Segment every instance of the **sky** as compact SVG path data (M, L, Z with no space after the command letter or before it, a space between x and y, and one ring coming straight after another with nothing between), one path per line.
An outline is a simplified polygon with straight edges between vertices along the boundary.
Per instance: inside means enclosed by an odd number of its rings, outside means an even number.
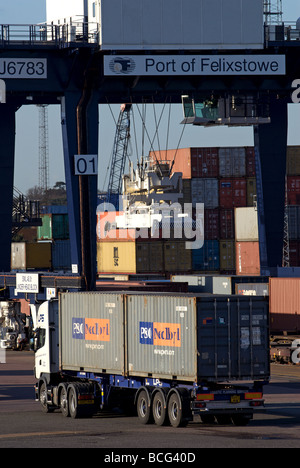
M225 127L208 129L200 127L186 126L182 137L180 141L183 127L180 123L183 117L181 105L174 105L171 110L170 129L168 141L166 135L168 126L169 112L168 107L164 111L159 132L159 141L156 139L153 145L155 149L162 148L192 147L223 146L253 146L253 128L229 128ZM15 178L14 185L25 194L29 188L38 185L39 133L38 107L28 105L21 108L17 113L16 149L15 156ZM100 172L98 188L101 190L106 188L109 168L109 161L112 153L115 131L115 122L118 118L120 107L116 105L109 107L102 104L99 108L99 167L105 167L105 171ZM36 24L46 21L46 0L0 0L0 24ZM56 182L65 180L64 171L61 129L60 106L48 106L49 130L49 170L50 186L54 186ZM300 145L300 105L292 103L289 107L289 132L288 145ZM294 22L300 17L300 0L283 0L284 20ZM132 139L132 160L136 159L136 145L140 158L142 151L142 124L138 111L134 108L134 114L138 136L137 140ZM153 106L148 106L146 126L151 142L155 135L155 116ZM148 137L145 136L144 155L148 152L150 148ZM157 121L161 115L162 107L158 105L155 109Z

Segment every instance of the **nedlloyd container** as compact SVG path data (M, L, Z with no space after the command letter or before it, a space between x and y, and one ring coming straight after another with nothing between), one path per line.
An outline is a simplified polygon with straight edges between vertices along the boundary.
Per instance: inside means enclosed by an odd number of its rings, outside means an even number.
M121 375L124 373L124 345L123 322L123 296L120 294L80 293L68 294L64 293L60 295L60 361L61 369L65 370L101 372L111 374L117 373Z
M154 296L130 295L127 299L127 312L128 334L127 338L128 360L128 375L161 378L173 378L185 381L194 381L197 374L197 366L196 319L194 298L179 297L152 295Z
M174 380L196 382L204 379L216 381L267 378L269 374L269 356L268 301L261 298L252 298L233 296L225 296L197 295L193 296L169 295L128 295L127 300L127 321L128 325L127 344L128 372L130 376L140 376L158 378L170 378Z

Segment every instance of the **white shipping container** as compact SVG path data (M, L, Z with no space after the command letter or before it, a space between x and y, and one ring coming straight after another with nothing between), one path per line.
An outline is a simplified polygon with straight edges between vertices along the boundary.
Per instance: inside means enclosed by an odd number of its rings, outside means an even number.
M47 22L57 19L80 16L88 14L89 22L97 22L100 26L100 44L104 50L165 50L180 49L184 50L235 49L264 49L264 39L263 0L134 0L47 0Z
M241 208L235 208L235 235L236 241L241 242L248 241L255 242L259 240L258 227L258 219L257 212L254 207Z

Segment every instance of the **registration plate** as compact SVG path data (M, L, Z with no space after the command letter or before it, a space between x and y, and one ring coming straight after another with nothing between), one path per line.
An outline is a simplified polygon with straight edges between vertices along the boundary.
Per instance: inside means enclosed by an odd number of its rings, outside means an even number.
M239 395L232 395L231 398L231 403L236 404L240 403L241 400Z

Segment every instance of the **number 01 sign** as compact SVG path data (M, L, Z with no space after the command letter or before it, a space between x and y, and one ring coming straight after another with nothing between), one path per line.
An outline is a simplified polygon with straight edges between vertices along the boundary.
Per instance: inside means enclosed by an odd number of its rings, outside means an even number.
M97 175L98 173L98 155L75 155L75 175Z

